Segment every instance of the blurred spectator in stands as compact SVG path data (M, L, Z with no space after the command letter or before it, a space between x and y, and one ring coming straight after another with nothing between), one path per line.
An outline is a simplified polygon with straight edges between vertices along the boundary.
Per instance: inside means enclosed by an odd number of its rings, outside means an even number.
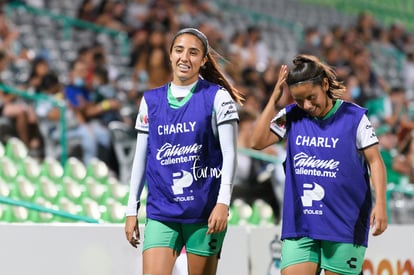
M323 58L329 66L330 66L336 69L338 79L345 80L349 74L350 72L350 68L348 63L346 62L341 54L340 49L338 46L333 43L329 46L324 49L322 53Z
M407 120L409 119L408 114L409 108L408 101L405 95L405 90L401 87L393 87L389 92L380 97L371 99L366 102L365 106L368 110L368 114L370 119L372 123L375 128L379 127L382 125L386 125L390 128L392 132L398 135L400 140L410 130L406 128Z
M168 50L165 45L168 45L166 31L161 25L157 25L149 32L147 44L142 46L142 50L136 58L134 68L133 81L137 91L147 89L158 87L171 80L172 76ZM139 84L140 88L137 88Z
M96 1L92 0L83 0L79 7L78 6L77 14L78 15L76 15L78 19L86 21L91 23L95 23L97 16L97 10L95 5Z
M370 54L367 48L363 47L359 47L354 50L350 60L351 70L353 74L357 77L360 84L361 89L361 93L359 97L355 99L356 103L363 106L367 100L374 98L380 97L385 93L389 91L389 84L381 77L374 71L371 61Z
M410 121L412 121L412 115L410 115L409 105L409 101L406 96L405 89L399 86L396 86L391 89L388 96L386 98L384 109L385 113L384 114L383 123L387 124L391 129L391 130L399 135L400 140L413 129Z
M237 63L233 65L237 68L236 74L237 73L241 74L241 71L249 65L250 55L249 48L248 50L247 43L247 34L246 32L241 30L236 30L232 35L229 42L228 48L228 52L233 63L234 62L238 62ZM238 78L234 76L233 78L237 79Z
M249 64L255 68L260 73L264 71L268 65L269 59L269 52L268 47L264 41L263 42L261 31L259 27L252 25L247 28L247 43L249 50L251 58Z
M414 136L413 132L411 132L405 136L404 140L401 141L398 146L399 152L398 156L394 157L393 169L407 177L410 183L414 183L414 144L413 139L414 141Z
M405 35L406 30L403 24L399 22L396 22L390 25L389 29L390 41L396 48L397 49L402 52L402 53L406 51Z
M33 105L29 104L23 99L11 93L7 93L3 91L0 91L0 115L11 120L11 124L16 132L18 138L21 139L28 148L30 154L36 157L42 157L43 153L41 135L39 130L37 117L34 110ZM9 66L9 58L8 53L4 50L0 50L0 74ZM3 79L0 79L0 83L4 83Z
M95 23L109 29L128 32L129 29L124 20L125 18L124 14L125 12L125 5L122 1L102 0L98 8L98 14Z
M372 40L368 46L370 51L374 54L374 58L376 54L388 55L392 55L396 54L396 49L392 43L390 42L390 38L389 33L387 29L381 26L378 26L373 30L372 35L373 39Z
M118 92L115 88L111 83L109 79L109 75L107 69L103 66L97 66L94 71L93 89L92 98L93 102L97 104L101 104L102 106L107 105L109 106L108 110L102 113L99 118L103 123L104 125L108 126L109 123L113 121L121 121L122 119L120 114L121 102L119 97Z
M221 16L216 13L217 11L210 1L190 0L183 0L178 2L178 7L176 7L177 16L180 26L198 26L204 22L209 22L216 21Z
M356 30L358 38L358 39L368 46L374 37L373 36L374 31L377 27L377 24L371 12L364 10L359 13L357 19Z
M265 85L262 78L261 73L258 72L255 68L251 67L246 67L242 72L241 79L243 80L241 84L241 85L245 86L258 97L261 102L267 97Z
M47 59L42 57L37 57L31 61L31 69L27 80L23 88L24 89L31 91L38 91L41 84L44 76L49 72L50 68L49 63Z
M77 122L85 127L81 128L88 132L84 135L89 135L89 139L93 141L94 146L91 147L92 154L84 155L84 161L87 165L93 157L98 157L109 165L110 165L109 160L111 149L111 136L109 130L98 117L109 110L119 108L118 102L106 101L103 103L95 104L91 98L91 91L85 86L85 81L87 74L87 67L84 61L80 60L74 60L70 66L69 83L64 87L65 98L69 101L69 106L73 109Z
M329 30L332 34L333 38L334 42L333 40L334 45L335 45L339 46L337 45L341 44L344 36L345 30L344 26L343 26L339 24L334 24L329 27Z
M92 62L91 67L93 68L92 72L93 71L98 67L102 67L106 69L108 73L108 78L109 82L113 85L116 85L116 81L119 75L119 71L117 67L109 62L108 61L107 54L106 50L103 45L97 42L92 45L91 49L92 53Z
M18 28L11 23L6 16L6 15L2 9L0 11L0 48L6 51L9 56L10 60L23 59L28 59L27 49L25 49L18 39L20 35Z
M131 49L129 57L129 62L128 66L130 67L134 67L136 65L137 61L140 57L140 56L147 46L148 44L149 31L145 28L138 28L131 34L130 43L130 47Z
M144 27L149 30L156 29L160 24L164 29L169 31L170 33L174 33L178 30L180 26L178 20L174 7L174 2L169 1L165 0L155 0L150 3L148 15L146 22L144 23Z
M358 97L359 97L361 92L361 88L359 84L358 78L354 75L352 74L347 75L349 76L342 78L345 79L344 84L346 85L346 89L342 97L343 100L346 100L351 102L355 102Z
M206 34L206 35L209 39L209 44L214 50L216 52L220 55L221 55L226 52L226 50L227 44L226 44L224 39L224 35L220 26L216 20L210 20L202 22L197 26L199 30Z
M411 47L411 49L407 50L406 58L404 64L403 62L402 77L404 82L404 86L407 92L407 98L411 100L414 100L414 47Z
M380 153L383 159L386 169L387 183L399 184L402 174L400 168L398 168L399 164L398 155L399 154L397 149L398 143L398 139L396 135L388 125L384 124L375 129L375 131L379 141L379 147Z
M126 17L126 23L134 29L138 29L142 28L144 24L148 19L149 13L149 9L150 1L148 0L133 0L129 2L126 12L127 12Z
M279 70L280 66L279 64L275 64L275 62L271 61L268 65L264 72L261 75L261 77L264 88L265 97L264 102L267 102L270 96L277 81L278 75Z
M92 89L93 79L94 61L93 57L94 53L93 47L91 46L82 46L78 49L77 54L77 60L80 60L85 64L86 68L86 74L84 79L85 81L85 85L88 89Z
M93 149L95 146L94 141L90 136L87 129L82 129L83 127L87 127L86 124L79 124L72 110L64 98L64 93L63 86L60 82L56 73L50 71L42 78L42 82L39 86L40 93L48 96L52 99L39 101L36 105L36 113L39 119L39 125L43 137L45 141L46 153L50 153L54 157L58 158L61 139L62 128L61 117L62 114L61 109L57 104L58 103L66 106L65 113L65 130L68 149L68 154L72 156L73 155L81 160L84 155L86 159L91 158L96 155ZM79 150L78 145L80 145L80 152Z
M313 26L309 27L307 27L304 32L304 39L303 43L300 47L299 49L299 53L308 54L314 55L320 57L321 55L320 51L321 49L321 36L317 28Z

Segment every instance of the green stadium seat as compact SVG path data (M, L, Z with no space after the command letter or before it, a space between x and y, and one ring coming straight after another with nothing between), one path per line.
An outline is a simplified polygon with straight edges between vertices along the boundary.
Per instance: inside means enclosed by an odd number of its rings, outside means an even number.
M87 176L91 177L98 181L102 183L107 183L107 182L109 175L110 170L106 164L106 163L99 159L95 158L94 157L86 167L87 171Z
M240 218L239 216L237 207L233 205L231 205L229 211L228 224L231 225L238 225L239 223Z
M41 196L42 197L48 201L52 202L53 203L58 203L58 202L62 195L62 186L59 184L57 184L47 177L42 175L39 179L38 181L38 185Z
M33 202L38 194L38 187L37 185L33 183L24 176L23 175L19 175L16 179L15 183L18 191L18 194L19 198L25 201Z
M48 212L39 212L38 217L38 222L48 223L53 222L58 222L61 220L60 217ZM37 197L36 203L46 208L47 208L55 210L59 210L57 204L55 204L43 198L39 197L38 199Z
M71 178L80 183L84 183L83 182L87 175L87 171L85 165L78 158L74 157L69 157L64 166L64 175Z
M6 155L14 161L19 162L25 159L28 155L29 150L26 146L19 138L15 137L11 137L7 140L6 145Z
M253 203L252 210L252 214L250 218L249 217L249 222L250 224L259 225L273 225L274 223L274 215L272 207L266 202L262 199L256 199Z
M11 222L23 223L26 222L36 222L38 219L38 213L37 211L28 209L22 206L12 206L12 215Z
M47 156L44 160L41 166L42 166L42 170L41 174L49 178L53 181L56 182L61 181L64 175L64 170L60 162L53 158L49 156Z
M67 176L64 176L63 181L63 189L65 196L66 197L75 203L80 204L85 196L86 196L86 192L85 187L84 185Z
M3 157L5 154L5 148L2 142L0 142L0 157Z
M108 221L112 223L121 223L125 222L125 205L121 204L119 201L112 199L108 199L107 204L107 209Z
M86 216L98 220L108 220L107 213L107 207L103 205L98 204L95 200L89 198L85 198L83 201L83 210Z
M22 161L21 165L21 169L24 174L29 180L33 181L37 181L37 180L41 174L42 170L41 165L37 160L29 156L28 156Z
M3 222L9 223L12 222L13 219L12 206L7 204L0 204L0 221Z
M15 190L12 186L12 185L3 180L0 176L0 196L5 197L13 197L14 191Z
M18 174L18 169L14 162L8 157L6 156L4 156L0 158L0 176L6 181L11 182L15 180Z
M88 193L88 197L94 200L100 204L104 204L106 200L108 197L108 186L99 182L95 179L91 177L87 177L85 180L86 188Z
M237 224L240 225L245 225L249 224L249 221L251 217L253 212L252 207L243 200L238 198L233 201L232 206L234 207L234 211L237 211L237 214L234 215L238 215L239 219Z
M65 197L61 197L63 198L60 198L58 204L58 208L63 211L64 211L73 215L85 215L85 211L84 213L83 208L80 204L75 203L71 200ZM61 218L62 222L63 221L74 222L72 221L74 220Z
M114 199L125 205L127 204L129 192L129 186L121 183L114 177L109 177L108 180L108 188L109 196Z

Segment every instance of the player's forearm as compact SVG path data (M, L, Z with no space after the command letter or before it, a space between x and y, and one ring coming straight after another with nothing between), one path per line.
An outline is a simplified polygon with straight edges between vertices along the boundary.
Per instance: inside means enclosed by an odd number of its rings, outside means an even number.
M126 216L137 215L140 197L145 184L145 179L146 155L146 151L148 140L148 134L144 133L139 133L137 136L137 141L135 153L133 162L131 175L129 196L128 203L126 210Z
M221 183L217 201L217 203L222 203L228 206L230 205L232 186L234 179L237 163L237 136L238 128L236 120L229 122L218 126L218 130L221 148L223 157L223 161L221 177Z

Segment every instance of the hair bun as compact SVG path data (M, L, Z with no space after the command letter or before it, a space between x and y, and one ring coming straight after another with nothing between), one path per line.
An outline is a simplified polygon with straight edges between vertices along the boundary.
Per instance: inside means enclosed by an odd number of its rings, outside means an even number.
M293 60L293 64L297 66L302 64L305 63L317 63L319 61L316 57L308 55L302 54L301 55L297 55Z

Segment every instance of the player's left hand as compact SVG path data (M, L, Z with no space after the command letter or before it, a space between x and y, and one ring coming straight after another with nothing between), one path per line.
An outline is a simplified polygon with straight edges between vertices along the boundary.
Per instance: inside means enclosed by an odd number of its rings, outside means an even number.
M383 233L386 229L388 225L387 213L386 212L386 207L376 203L372 211L370 219L370 226L373 230L372 234L373 236L377 236Z
M229 211L229 207L226 205L222 203L217 203L210 215L208 222L208 229L207 234L217 233L220 232L224 231L227 226L228 217Z

